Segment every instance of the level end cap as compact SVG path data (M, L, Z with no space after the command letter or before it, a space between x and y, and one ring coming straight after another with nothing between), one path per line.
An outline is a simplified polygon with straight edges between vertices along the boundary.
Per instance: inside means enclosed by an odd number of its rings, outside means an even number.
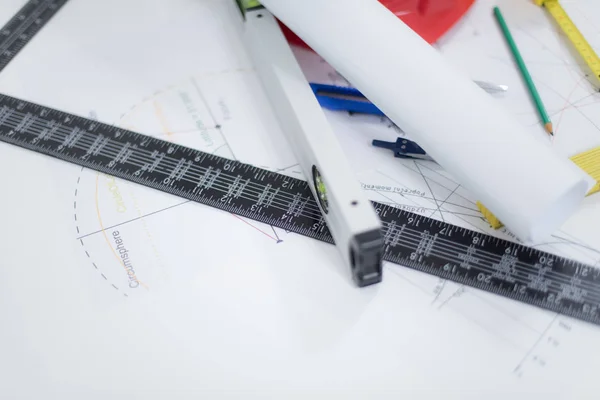
M243 13L250 10L260 8L264 8L260 2L256 0L235 0L238 6Z
M255 0L234 0L237 5L243 17L245 18L247 12L259 9L264 9L264 7L259 1Z
M363 287L378 283L382 281L383 241L381 230L371 230L353 236L350 242L350 259L352 276L354 281L358 287Z

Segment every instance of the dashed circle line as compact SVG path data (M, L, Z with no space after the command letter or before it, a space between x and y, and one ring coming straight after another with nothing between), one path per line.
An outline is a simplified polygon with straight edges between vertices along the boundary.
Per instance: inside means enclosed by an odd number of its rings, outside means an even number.
M158 95L166 92L177 85L171 85L164 89L156 91L142 99L140 103L132 105L129 109L120 116L119 120L121 121L129 115L136 111L143 105ZM124 297L129 297L127 293L123 291L113 283L109 281L106 275L100 270L87 249L83 239L80 238L79 241L85 253L91 264L104 280L111 285L114 289L123 293ZM74 218L76 231L78 236L81 235L77 215L77 199L79 186L83 172L86 168L82 166L77 180L74 195Z
M113 283L109 281L106 275L100 270L87 249L83 239L80 238L79 241L85 253L94 269L97 270L101 277L116 290L122 292L125 297L129 297L127 293L126 293ZM122 121L127 116L134 112L147 102L158 95L165 92L175 85L171 85L165 89L156 91L143 99L140 103L132 105L129 109L120 116L119 120ZM77 212L77 199L79 186L83 172L86 168L82 166L76 184L74 195L74 218L76 231L78 236L81 234L78 223Z
M172 89L179 86L182 83L192 78L193 77L188 77L179 84L172 84L162 89L157 90L143 98L139 103L133 105L118 118L121 121L135 112L146 103L160 95L167 92ZM108 283L116 290L122 292L125 297L129 297L127 293L120 289L113 283L108 280L107 276L103 273L95 262L87 249L83 239L79 239L80 244L91 264L98 272L102 277ZM80 173L78 177L74 193L74 218L76 231L78 236L81 235L77 215L77 201L79 185L82 177L81 173L87 168L81 167ZM219 73L228 73L247 72L243 69L235 70L219 71ZM221 125L218 124L213 128L221 130Z
M120 290L118 286L113 283L109 281L107 277L98 266L90 254L82 238L80 238L79 241L82 248L91 264L104 280L111 285L114 289L123 293L124 297L129 297L128 294ZM81 167L80 174L78 177L74 194L74 204L73 202L74 210L74 218L76 231L79 236L80 234L79 224L77 216L77 199L79 186L81 179L81 174L85 169L85 167Z
M129 109L120 116L119 120L121 121L136 111L142 106L159 95L165 93L178 85L173 84L161 90L158 90L145 97L137 104L132 105ZM80 238L79 241L83 249L91 264L98 272L106 282L110 284L115 290L122 292L125 297L129 297L127 293L120 289L114 283L110 282L105 274L100 270L87 249L83 239ZM74 194L74 218L76 231L78 236L81 234L78 224L77 211L77 199L79 186L83 172L86 168L82 166L77 181Z

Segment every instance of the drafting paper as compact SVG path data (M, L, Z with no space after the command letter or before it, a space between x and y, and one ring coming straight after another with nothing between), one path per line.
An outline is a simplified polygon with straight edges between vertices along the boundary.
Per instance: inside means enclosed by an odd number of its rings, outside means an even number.
M353 286L334 246L105 175L0 143L0 399L120 400L257 399L530 399L596 399L600 328L386 262L382 284L359 291ZM20 97L302 179L241 42L238 13L233 1L71 0L0 75L0 92ZM395 159L390 151L370 146L373 139L392 140L405 135L383 118L326 112L368 197L422 215L518 242L508 230L492 231L475 207L476 197L436 163ZM547 84L539 88L558 124L553 148L564 157L600 145L600 103L552 25L538 9L515 1L503 11L520 25L515 36L531 59L532 73ZM466 19L439 48L472 78L509 85L508 93L493 98L533 133L539 132L537 118L508 55L499 57L503 44L490 20L491 2L479 1ZM600 262L600 196L590 196L563 228L535 247L592 264ZM341 84L345 81L316 55L296 49L309 80ZM600 13L598 1L580 1L569 9L579 26L600 50L598 28L585 17ZM127 249L139 285L133 282L116 256L118 238ZM0 20L10 18L25 1L0 1Z
M409 134L446 170L468 189L514 233L522 240L529 243L547 239L576 211L584 197L594 184L591 178L569 160L554 153L550 147L540 144L513 116L506 112L466 74L456 68L377 0L334 0L325 2L318 0L267 0L262 3L372 101L393 121Z

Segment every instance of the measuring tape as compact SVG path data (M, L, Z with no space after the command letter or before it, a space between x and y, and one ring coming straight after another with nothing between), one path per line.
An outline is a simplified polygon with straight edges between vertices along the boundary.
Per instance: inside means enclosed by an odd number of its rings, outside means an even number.
M0 94L0 141L36 153L81 166L215 208L220 209L324 242L334 244L333 239L307 182L246 164L189 148L6 95ZM600 270L572 260L416 214L388 205L372 202L383 227L384 239L383 258L389 262L585 321L600 325Z
M545 7L555 20L561 29L571 42L576 50L586 63L595 77L600 81L600 59L582 34L573 22L560 4L558 0L534 0L537 5Z

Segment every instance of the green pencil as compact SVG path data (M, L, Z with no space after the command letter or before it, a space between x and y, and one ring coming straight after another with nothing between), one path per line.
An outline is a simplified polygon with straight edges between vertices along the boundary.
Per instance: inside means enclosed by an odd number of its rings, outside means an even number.
M502 14L498 7L494 7L494 13L501 27L505 37L510 47L512 53L519 67L521 73L528 87L529 91L535 102L538 111L544 123L544 128L549 134L553 136L553 126L551 121L542 102L541 98L528 71L523 59L511 34Z

